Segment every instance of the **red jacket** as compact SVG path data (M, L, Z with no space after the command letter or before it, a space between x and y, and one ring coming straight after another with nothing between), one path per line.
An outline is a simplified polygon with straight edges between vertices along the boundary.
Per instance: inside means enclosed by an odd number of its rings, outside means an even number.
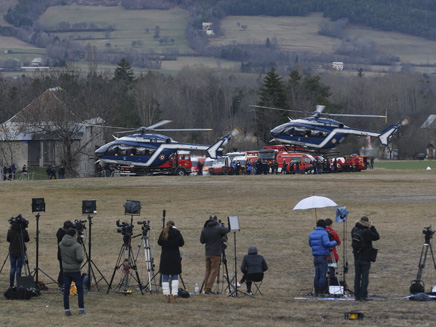
M332 235L334 240L337 241L337 245L338 247L341 243L341 241L336 231L334 231L331 227L327 226L326 229L326 231L331 232ZM336 247L337 246L333 247L334 256L336 261L338 261L339 257L336 250ZM332 261L329 255L328 260Z

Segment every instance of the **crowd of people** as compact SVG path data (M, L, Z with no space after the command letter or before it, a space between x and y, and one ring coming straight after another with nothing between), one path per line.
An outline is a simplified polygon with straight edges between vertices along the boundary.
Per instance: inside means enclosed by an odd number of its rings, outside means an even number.
M79 314L85 314L84 305L84 276L79 272L84 259L84 253L81 245L77 238L76 226L70 221L66 221L56 234L58 245L59 274L58 279L59 288L63 291L65 316L72 316L69 303L70 288L73 282L77 290L78 298ZM339 257L335 248L341 244L340 236L333 229L331 219L319 219L314 230L309 234L309 244L312 249L313 261L315 270L314 279L314 296L324 296L329 293L328 285L340 285L336 277L335 266L332 262L338 263ZM379 234L369 218L365 216L355 223L351 233L355 268L354 291L355 301L368 301L368 294L369 274L371 263L375 261L377 250L373 248L372 242L379 240ZM176 303L179 292L179 276L182 272L182 261L180 253L180 247L184 246L185 241L181 233L175 226L174 221L168 221L159 236L157 243L162 249L160 259L159 272L162 276L162 290L166 303ZM205 245L205 258L204 295L217 294L212 290L218 275L220 266L226 246L227 234L231 231L213 215L204 224L200 236L200 243ZM11 225L7 237L11 265L10 278L10 288L14 287L15 276L20 277L25 256L26 248L25 244L30 240L27 231L23 225L23 221L28 222L20 216L9 220ZM240 269L243 274L243 278L232 286L236 288L245 282L247 289L246 294L253 295L251 287L253 282L263 281L264 272L268 270L268 266L263 256L259 255L256 246L250 246L242 261Z
M317 221L316 228L309 234L309 245L312 249L313 261L315 270L314 283L314 296L326 296L329 292L329 285L338 285L340 284L335 275L335 270L339 257L336 251L336 246L341 245L340 236L332 229L332 219L321 219ZM371 263L376 261L377 250L373 248L372 242L379 240L379 235L375 227L368 217L364 216L358 221L357 221L351 232L355 271L354 286L354 296L356 301L368 301L368 296L369 274Z

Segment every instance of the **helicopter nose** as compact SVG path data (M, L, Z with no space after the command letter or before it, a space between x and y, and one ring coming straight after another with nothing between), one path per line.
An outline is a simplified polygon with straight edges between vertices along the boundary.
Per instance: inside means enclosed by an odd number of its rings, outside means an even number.
M107 146L105 145L102 146L95 151L95 155L100 158L106 151Z

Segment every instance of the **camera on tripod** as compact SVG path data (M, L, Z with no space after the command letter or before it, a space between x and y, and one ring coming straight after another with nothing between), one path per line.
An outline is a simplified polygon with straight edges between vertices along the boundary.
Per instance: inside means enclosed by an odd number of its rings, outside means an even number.
M120 220L118 220L117 219L116 224L119 228L117 228L117 232L122 234L124 236L131 236L133 233L133 229L134 225L129 224L125 222L120 223Z
M145 233L151 229L150 225L150 221L145 221L146 220L142 221L138 221L137 223L138 225L142 225L142 229L143 233Z
M435 232L431 228L431 226L427 226L429 227L424 227L423 231L421 232L425 235L425 239L428 240L432 238Z
M86 229L86 225L84 224L88 221L86 220L75 220L73 226L79 234L83 233L83 230Z
M29 221L23 217L22 217L20 213L17 217L12 217L8 220L11 225L14 225L20 228L20 229L24 229L28 227Z

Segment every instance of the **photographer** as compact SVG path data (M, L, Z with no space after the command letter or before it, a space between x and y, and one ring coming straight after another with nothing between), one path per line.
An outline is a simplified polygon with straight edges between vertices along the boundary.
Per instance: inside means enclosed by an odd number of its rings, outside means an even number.
M9 221L11 225L7 235L7 240L10 244L9 249L9 254L11 266L10 275L10 287L14 286L15 275L21 278L22 268L25 259L26 249L25 242L29 242L29 236L27 230L28 221L19 215L15 218L10 218Z
M204 294L213 294L212 289L214 282L218 274L219 267L220 263L221 255L223 251L223 238L230 230L222 225L219 224L216 216L212 217L212 215L205 224L203 229L201 233L200 240L201 244L205 244L205 251L206 259L205 257L206 268L204 281L205 285Z
M356 301L366 301L368 297L368 292L367 290L369 282L369 273L371 265L371 261L375 261L375 257L372 257L375 250L372 245L372 241L379 240L379 235L376 229L365 215L358 221L357 221L351 233L352 239L353 252L355 260L354 265L355 265L355 269L354 292Z
M82 278L80 272L80 266L84 259L82 248L75 237L77 231L73 228L68 228L67 233L59 244L62 259L64 290L64 300L65 316L71 316L69 305L69 296L71 283L74 282L77 288L78 296L79 314L85 314L84 307L84 299Z
M58 282L59 288L63 288L63 275L62 260L60 248L59 244L67 233L68 229L73 228L75 227L71 221L65 221L63 225L63 227L59 228L56 234L58 247L57 258L58 258L60 270L58 276Z
M177 298L179 286L178 275L182 272L181 265L181 258L179 248L184 245L184 240L179 230L176 229L173 221L168 221L165 228L162 231L159 236L158 243L162 248L159 271L162 275L162 288L166 303L170 303L170 292L169 277L171 274L171 288L172 302L177 303Z

